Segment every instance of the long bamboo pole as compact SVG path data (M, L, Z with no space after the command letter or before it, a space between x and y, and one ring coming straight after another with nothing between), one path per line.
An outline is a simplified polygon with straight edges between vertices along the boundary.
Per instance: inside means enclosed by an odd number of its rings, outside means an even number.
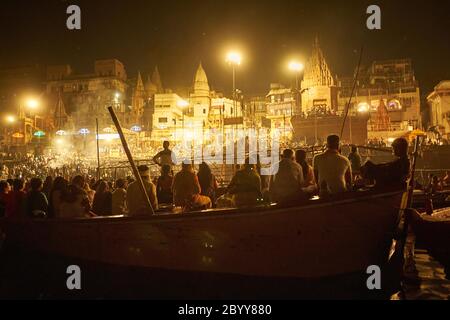
M110 113L111 117L120 137L123 147L133 171L135 178L138 183L145 200L152 214L155 214L154 209L152 205L142 179L136 166L124 135L119 121L114 111L113 107L109 106L108 110Z
M340 137L342 140L345 127L347 117L348 117L349 110L356 87L358 80L363 54L364 48L362 45L360 52L359 61L358 63L356 72L352 89L350 97L345 110L344 112L344 116L340 133ZM351 113L350 116L351 118Z
M100 181L101 174L100 171L100 160L99 143L99 129L98 118L96 118L96 137L97 155L97 177Z
M416 137L413 155L411 163L410 174L410 178L408 182L407 189L403 196L401 205L400 206L400 212L399 217L403 224L400 236L401 244L399 252L399 256L402 260L404 257L404 253L407 240L408 236L410 221L411 218L408 209L410 209L412 203L414 190L415 180L415 175L417 159L419 153L420 143L420 137Z

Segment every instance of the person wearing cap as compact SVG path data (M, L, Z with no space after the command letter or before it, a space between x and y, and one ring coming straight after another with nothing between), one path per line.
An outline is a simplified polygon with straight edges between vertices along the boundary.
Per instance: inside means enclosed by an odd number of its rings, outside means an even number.
M342 193L348 191L352 181L352 172L350 160L339 153L340 139L337 135L330 135L327 139L327 149L325 152L314 157L313 163L314 173L317 178L318 186L321 195Z
M402 188L406 187L406 182L410 173L410 162L408 156L408 149L409 145L407 140L403 138L397 138L392 144L394 156L398 159L388 163L378 164L368 161L361 168L361 174L366 179L375 180L376 187L385 187Z
M128 215L132 216L143 215L147 215L152 213L143 194L139 185L139 181L134 181L128 186L127 193L127 207L129 211ZM138 169L151 204L154 210L158 210L158 203L156 193L156 189L155 185L151 182L150 175L150 171L149 167L145 165L140 165Z

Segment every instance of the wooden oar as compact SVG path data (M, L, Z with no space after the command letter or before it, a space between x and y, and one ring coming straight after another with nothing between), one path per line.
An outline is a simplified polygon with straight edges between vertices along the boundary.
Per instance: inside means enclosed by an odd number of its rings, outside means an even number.
M115 125L121 140L123 147L133 171L135 177L140 187L143 196L152 214L155 213L152 205L144 185L143 181L135 164L131 153L124 135L119 121L114 111L113 107L109 106L108 109L112 118L114 125Z
M408 235L410 221L410 217L406 212L411 206L413 198L414 187L415 183L415 174L417 159L419 151L420 143L420 137L417 137L415 141L414 151L411 164L411 171L410 178L408 182L407 189L404 193L402 198L402 202L401 202L399 215L401 220L403 220L403 227L400 234L401 238L400 257L404 258L404 251Z

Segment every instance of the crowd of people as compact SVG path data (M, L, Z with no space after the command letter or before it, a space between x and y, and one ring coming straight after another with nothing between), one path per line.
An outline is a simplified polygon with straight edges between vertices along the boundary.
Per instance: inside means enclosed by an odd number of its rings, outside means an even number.
M26 180L21 177L0 181L0 215L8 218L27 217L68 218L121 215L135 216L151 214L155 210L179 207L185 212L220 207L239 207L252 206L265 202L282 204L295 203L309 199L316 194L322 197L348 192L365 183L374 184L378 187L404 187L409 174L408 142L402 138L395 140L392 145L396 160L383 164L375 164L368 160L363 166L357 147L353 147L348 157L341 154L339 136L332 135L327 138L327 151L315 156L311 166L307 160L307 152L302 149L297 150L287 149L282 152L281 159L272 175L268 176L261 175L261 166L257 160L255 165L249 159L238 169L225 189L220 189L216 178L208 164L204 162L199 165L197 173L192 163L184 162L179 172L173 174L174 158L168 142L164 142L164 150L156 155L153 160L160 166L160 176L152 178L150 169L146 164L138 167L140 177L139 181L134 181L131 177L113 182L77 174L70 180L60 175L53 179L51 175L44 180L36 177ZM141 190L140 179L146 191L146 197ZM448 173L444 182L449 183ZM148 206L149 201L153 209Z
M450 188L450 171L446 171L446 173L441 177L435 174L429 174L428 181L428 183L424 186L422 186L422 189L428 193L434 193L438 192L443 191Z

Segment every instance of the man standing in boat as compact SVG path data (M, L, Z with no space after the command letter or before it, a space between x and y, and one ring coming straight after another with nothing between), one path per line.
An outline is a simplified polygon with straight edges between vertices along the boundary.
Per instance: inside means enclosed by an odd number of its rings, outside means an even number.
M330 135L327 139L327 149L325 152L314 157L313 164L314 172L317 179L319 189L322 196L329 194L336 194L348 191L350 189L352 181L352 172L350 160L339 153L340 139L337 135Z
M410 162L408 156L408 141L403 138L397 138L392 144L393 152L397 159L388 163L378 164L368 161L361 168L361 172L364 178L372 180L375 180L377 188L380 187L389 187L401 189L406 187L406 182L410 173Z
M169 149L170 145L170 141L164 141L163 144L163 150L158 153L153 157L153 161L158 165L161 167L165 165L167 165L171 167L176 164L176 157L173 151Z

